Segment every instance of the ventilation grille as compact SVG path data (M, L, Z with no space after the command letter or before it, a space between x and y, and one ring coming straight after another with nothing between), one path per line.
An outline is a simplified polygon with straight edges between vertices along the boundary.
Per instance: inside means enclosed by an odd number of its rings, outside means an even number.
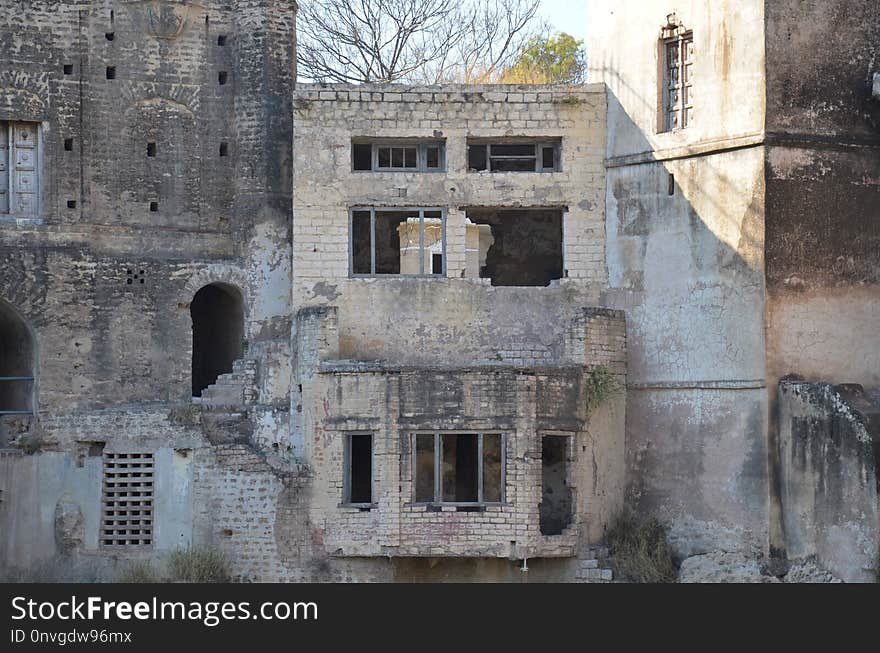
M103 512L100 538L101 544L104 548L137 547L152 546L153 536L154 458L150 453L105 453L103 457L104 472L103 489Z

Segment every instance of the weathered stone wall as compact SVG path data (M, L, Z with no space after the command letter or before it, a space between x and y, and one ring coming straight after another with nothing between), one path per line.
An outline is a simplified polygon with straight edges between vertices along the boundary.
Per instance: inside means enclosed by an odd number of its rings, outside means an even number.
M626 373L626 326L621 312L588 308L569 327L566 341L570 363L530 369L502 363L462 368L440 362L431 366L397 367L379 362L338 361L337 308L307 309L297 316L297 343L303 388L296 411L302 413L305 457L313 473L309 511L316 554L332 558L334 567L347 558L502 558L506 559L561 558L555 568L546 561L530 579L575 578L575 558L586 556L590 546L599 542L622 507L623 495L625 396L614 395L587 415L587 377L589 369L603 365L622 382ZM451 505L432 509L415 501L412 433L423 432L505 433L505 497L502 504L464 512ZM539 533L542 468L541 457L542 437L554 434L572 437L570 484L574 498L573 524L557 537ZM373 507L344 504L345 436L354 432L374 433ZM394 562L396 580L420 578L429 570L414 562ZM440 577L464 572L467 562L444 567ZM494 570L491 577L502 579L503 570Z
M560 340L569 309L594 305L605 284L604 245L604 171L605 97L600 87L555 88L551 87L302 87L297 91L295 100L294 305L327 304L338 307L342 357L362 360L383 359L408 364L432 364L439 359L466 364L492 360L553 362L563 353L551 345ZM566 278L548 288L492 288L488 280L466 278L465 210L478 207L503 208L552 208L564 210L564 265ZM349 208L358 206L397 207L441 207L447 210L446 246L447 270L446 278L412 279L349 279ZM554 173L468 173L467 141L469 137L518 137L562 138L562 170ZM352 172L351 138L438 138L445 139L447 168L445 173Z
M82 450L150 452L156 454L156 517L153 554L193 541L192 478L199 455L178 453L206 447L199 408L191 406L190 374L192 343L189 303L202 286L220 282L239 289L244 299L246 354L257 362L254 387L240 393L251 397L247 430L267 440L266 431L289 429L289 329L292 95L295 4L279 0L247 0L192 3L148 2L24 2L0 1L0 49L5 54L0 79L0 120L39 122L40 201L33 216L0 215L0 298L25 320L35 339L35 416L0 427L0 440L36 453L11 457L1 481L6 485L0 527L6 535L0 566L25 566L60 551L52 530L57 505L65 515L81 511L84 526L79 555L114 557L97 545L101 492L101 455L87 456Z
M671 523L673 543L680 558L715 550L755 552L766 547L767 495L766 397L764 387L764 155L761 147L764 116L763 2L719 2L700 0L675 4L635 1L591 3L589 45L591 81L606 83L609 91L609 130L607 156L607 260L610 284L603 303L628 312L629 396L627 427L627 483L629 499L642 514L657 514ZM694 121L687 129L662 132L660 120L661 29L672 11L694 38Z
M877 464L880 459L880 407L858 386L838 386L794 380L783 380L779 386L779 434L780 494L783 513L784 544L790 561L815 556L820 564L846 582L875 582L880 544L880 502L878 498Z
M811 381L860 384L871 389L880 385L877 333L880 322L880 181L880 103L871 97L873 74L879 71L877 59L880 48L880 17L875 3L865 1L799 2L777 0L766 2L767 100L766 206L767 344L768 387L771 391L771 424L775 414L777 380L793 373ZM789 518L773 512L771 546L783 550L780 522ZM771 460L771 499L778 504L776 473L783 461ZM832 21L836 27L829 33L819 21Z

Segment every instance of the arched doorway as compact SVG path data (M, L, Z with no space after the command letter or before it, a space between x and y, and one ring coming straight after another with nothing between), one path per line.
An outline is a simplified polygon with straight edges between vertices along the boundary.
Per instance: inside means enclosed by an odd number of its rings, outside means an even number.
M204 389L215 383L220 375L232 372L233 361L241 358L243 354L244 320L243 298L241 292L236 288L227 284L215 283L203 287L197 292L190 305L193 338L192 361L192 395L200 398Z
M26 323L10 305L0 299L0 415L9 414L31 414L34 409L34 381L35 349L32 334Z

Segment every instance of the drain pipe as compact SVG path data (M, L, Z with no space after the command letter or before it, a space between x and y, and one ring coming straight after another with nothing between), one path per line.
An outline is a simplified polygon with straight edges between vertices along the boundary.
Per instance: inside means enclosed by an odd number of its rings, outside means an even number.
M520 571L526 574L529 570L526 557L522 559L522 565Z

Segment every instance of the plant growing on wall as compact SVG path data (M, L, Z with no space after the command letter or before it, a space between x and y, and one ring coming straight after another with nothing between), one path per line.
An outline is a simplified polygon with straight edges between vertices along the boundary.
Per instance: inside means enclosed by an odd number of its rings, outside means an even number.
M592 368L588 373L586 379L586 412L589 417L595 410L625 390L625 384L606 366L603 365Z

